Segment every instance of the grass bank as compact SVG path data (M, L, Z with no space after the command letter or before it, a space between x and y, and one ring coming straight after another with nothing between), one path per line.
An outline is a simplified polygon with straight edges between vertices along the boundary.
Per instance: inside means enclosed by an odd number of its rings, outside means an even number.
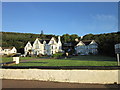
M43 59L36 60L25 62L15 65L12 66L117 66L117 62L116 58L112 57L100 56L75 56L70 58L64 59L47 59L43 60Z

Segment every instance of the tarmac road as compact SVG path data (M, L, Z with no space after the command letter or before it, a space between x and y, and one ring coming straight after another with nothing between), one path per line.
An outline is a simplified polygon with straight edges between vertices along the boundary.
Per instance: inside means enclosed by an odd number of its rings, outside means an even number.
M116 88L117 90L118 86L117 84L108 85L104 84L106 85L102 84L85 84L73 83L59 82L55 82L45 81L41 81L27 80L2 80L2 88Z

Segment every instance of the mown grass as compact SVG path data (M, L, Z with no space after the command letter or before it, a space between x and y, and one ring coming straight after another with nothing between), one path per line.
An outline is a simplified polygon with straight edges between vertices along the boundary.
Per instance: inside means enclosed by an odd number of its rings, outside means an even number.
M12 66L117 66L117 62L116 58L112 57L98 56L74 56L74 57L66 59L49 59L41 60L43 59L38 60L30 61L22 63L15 65Z
M9 62L13 61L13 57L0 57L0 63ZM38 57L20 57L20 60L25 60L36 59Z

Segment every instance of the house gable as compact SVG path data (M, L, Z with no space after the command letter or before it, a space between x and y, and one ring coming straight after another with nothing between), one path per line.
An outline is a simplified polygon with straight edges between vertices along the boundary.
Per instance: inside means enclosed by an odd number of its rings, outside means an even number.
M86 45L81 41L75 46L81 46Z
M14 46L11 50L11 53L17 53L17 50Z
M39 49L42 44L41 43L37 37L33 44L33 48L35 49Z
M29 48L33 47L32 46L30 42L28 40L28 42L25 47L26 49L28 47Z
M92 40L90 44L99 45L94 41L96 40Z
M39 44L40 46L41 43L37 37L33 44L34 45Z
M51 45L57 44L57 43L54 37L52 37L48 44Z
M32 47L32 46L30 42L28 40L28 42L25 47L24 50L27 51L33 48Z

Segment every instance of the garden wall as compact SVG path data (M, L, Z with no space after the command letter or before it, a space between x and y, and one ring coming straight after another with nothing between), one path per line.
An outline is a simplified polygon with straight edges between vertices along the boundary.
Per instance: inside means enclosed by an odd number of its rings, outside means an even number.
M111 84L115 83L115 82L120 84L119 80L118 76L119 74L118 70L63 70L41 69L0 69L0 71L2 74L0 75L0 79L16 79L33 80L50 81L64 82L79 83L92 83L107 84Z

